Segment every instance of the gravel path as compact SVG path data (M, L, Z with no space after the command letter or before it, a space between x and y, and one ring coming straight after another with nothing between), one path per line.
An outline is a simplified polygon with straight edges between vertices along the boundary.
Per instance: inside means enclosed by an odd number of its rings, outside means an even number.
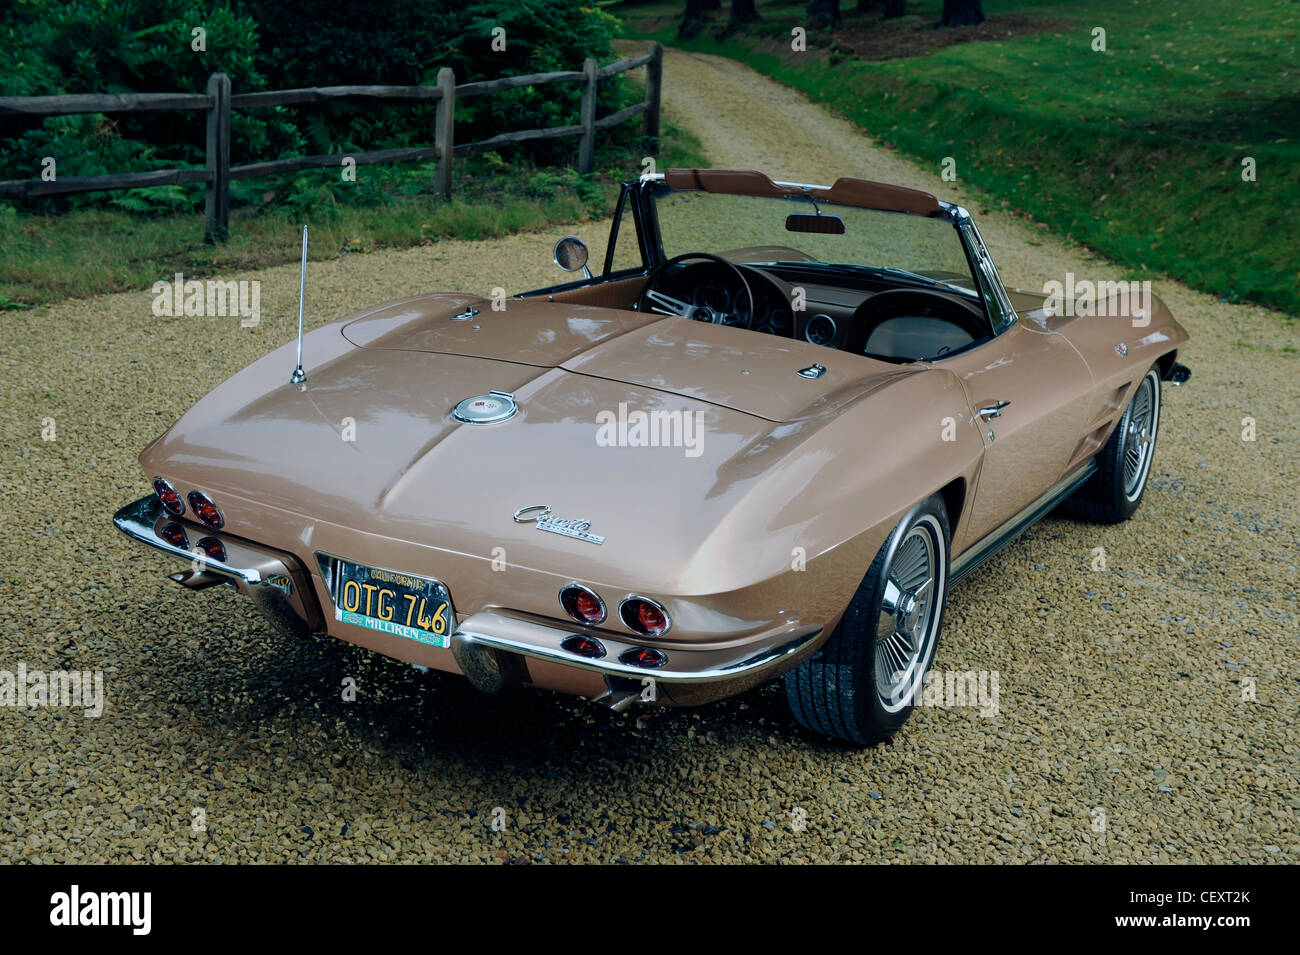
M699 710L612 717L544 692L485 699L457 678L423 674L328 638L289 644L272 639L225 588L188 595L162 577L171 566L118 537L107 517L145 487L135 454L212 385L292 335L297 270L277 267L250 277L262 278L262 324L246 330L235 319L155 320L148 292L108 296L0 317L0 668L106 670L106 712L96 720L73 710L0 708L0 861L855 861L1148 862L1300 861L1297 705L1297 358L1281 316L1160 283L1156 289L1191 332L1191 386L1169 391L1148 497L1133 521L1110 529L1048 519L953 593L937 667L999 672L1001 701L996 717L968 708L921 708L893 744L865 752L825 742L793 726L778 684ZM1047 229L964 198L961 188L876 146L847 123L732 62L669 52L664 76L668 116L699 134L713 163L821 182L852 173L925 188L973 208L1007 280L1032 288L1068 269L1093 278L1122 278L1122 271L1059 242ZM558 278L548 247L567 230L597 240L605 227L588 223L546 233L347 257L312 267L311 321L422 289L531 288ZM1244 417L1255 419L1256 440L1242 441ZM343 700L346 677L357 680L357 700Z

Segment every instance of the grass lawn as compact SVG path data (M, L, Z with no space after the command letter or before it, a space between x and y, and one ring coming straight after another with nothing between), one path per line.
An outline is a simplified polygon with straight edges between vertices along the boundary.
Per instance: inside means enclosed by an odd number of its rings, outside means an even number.
M675 37L681 4L623 4L615 9L631 36L734 57L842 112L875 137L939 168L948 156L964 184L1132 267L1132 278L1164 274L1232 301L1249 300L1300 315L1300 263L1294 251L1300 234L1293 212L1300 194L1300 3L1271 0L1088 0L985 0L988 24L973 41L940 46L964 31L935 31L942 0L908 0L902 20L882 21L878 10L857 15L852 0L843 0L844 24L838 32L809 30L807 53L790 51L791 28L807 24L803 4L758 3L762 21L724 37L725 7L717 24L688 41ZM1094 50L1096 27L1105 30L1105 51ZM1253 160L1254 182L1242 176Z

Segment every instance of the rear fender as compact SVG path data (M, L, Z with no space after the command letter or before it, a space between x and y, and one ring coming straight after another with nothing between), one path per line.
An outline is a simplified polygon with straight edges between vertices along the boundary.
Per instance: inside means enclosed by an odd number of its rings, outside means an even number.
M765 476L704 542L683 577L738 561L765 568L761 584L726 594L726 604L743 607L749 600L813 609L804 622L826 624L828 632L855 592L881 544L910 507L958 480L973 489L985 446L960 381L948 371L933 366L919 374L904 377L844 409ZM960 514L949 514L954 529L961 524L973 495L965 493Z

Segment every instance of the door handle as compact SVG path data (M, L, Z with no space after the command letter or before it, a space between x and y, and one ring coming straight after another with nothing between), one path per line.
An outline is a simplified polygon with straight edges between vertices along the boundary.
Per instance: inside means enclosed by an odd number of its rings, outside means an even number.
M1002 416L1002 409L1009 405L1011 401L1005 400L998 400L990 405L980 408L977 412L978 416L985 419L997 418Z

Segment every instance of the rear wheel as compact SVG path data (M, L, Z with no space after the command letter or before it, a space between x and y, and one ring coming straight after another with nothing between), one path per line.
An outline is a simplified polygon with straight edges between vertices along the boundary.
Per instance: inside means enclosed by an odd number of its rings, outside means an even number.
M787 700L798 723L811 730L859 744L872 744L888 738L906 721L920 693L934 656L941 627L948 578L950 529L942 498L935 494L918 505L900 522L882 546L835 631L818 653L785 675Z
M1073 516L1102 523L1121 523L1138 510L1150 472L1159 423L1161 398L1161 379L1159 366L1153 366L1139 384L1127 409L1097 460L1098 470L1067 502L1067 509Z

